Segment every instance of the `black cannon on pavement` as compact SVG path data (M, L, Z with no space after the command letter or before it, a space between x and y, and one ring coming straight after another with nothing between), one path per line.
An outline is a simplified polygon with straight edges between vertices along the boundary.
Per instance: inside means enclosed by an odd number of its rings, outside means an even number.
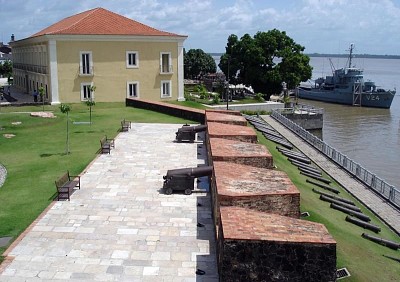
M194 189L194 179L198 177L207 176L211 176L213 168L212 166L201 166L203 167L188 168L168 170L166 175L163 176L164 182L163 187L165 194L170 195L174 191L184 191L185 195L190 195Z
M194 142L196 138L196 133L204 131L208 128L207 127L206 125L202 125L194 126L185 125L178 129L178 130L176 133L176 140L179 142L185 141Z

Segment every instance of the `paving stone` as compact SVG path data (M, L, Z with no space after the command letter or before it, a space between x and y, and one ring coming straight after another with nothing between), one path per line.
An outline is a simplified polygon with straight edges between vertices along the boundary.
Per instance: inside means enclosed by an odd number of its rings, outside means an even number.
M210 199L207 193L180 194L164 195L160 190L163 185L162 177L170 169L189 167L194 167L207 161L197 154L199 143L173 143L176 130L182 125L160 124L132 124L132 129L128 132L120 133L116 138L116 148L108 155L99 155L81 177L82 188L73 194L70 201L56 202L8 255L15 257L0 275L0 281L81 280L94 281L200 281L195 273L196 265L203 262L203 256L209 256L209 261L214 262L213 275L210 279L217 277L214 232L202 233L201 239L197 238L198 229L197 220L207 224L206 219L211 220ZM207 203L201 210L197 206L197 202ZM210 222L202 231L213 230ZM156 139L158 146L153 146Z

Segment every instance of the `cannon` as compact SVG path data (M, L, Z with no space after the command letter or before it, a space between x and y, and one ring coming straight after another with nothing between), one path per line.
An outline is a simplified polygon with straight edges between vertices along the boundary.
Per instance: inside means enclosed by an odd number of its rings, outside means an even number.
M166 175L163 176L164 182L163 187L165 194L170 195L174 191L183 191L187 195L191 194L194 188L194 179L199 177L206 176L211 176L213 168L212 166L201 166L203 167L187 168L168 170Z
M332 187L325 185L321 183L319 183L309 179L306 179L306 182L309 183L313 184L319 187L332 192L339 195L340 191Z
M396 242L388 240L378 237L373 236L365 233L362 233L362 237L371 241L382 245L392 249L395 250L399 249L400 248L400 244Z
M368 217L369 216L362 214L364 213L354 211L341 206L333 203L331 203L330 206L332 208L343 212L358 218L362 220L368 222L372 220Z
M346 216L345 220L348 222L349 222L364 228L367 229L368 229L376 233L379 233L381 230L382 229L378 226L366 222L350 216Z
M180 142L185 141L194 142L196 138L196 133L204 131L207 129L207 126L205 125L191 126L187 125L183 125L176 133L176 141Z

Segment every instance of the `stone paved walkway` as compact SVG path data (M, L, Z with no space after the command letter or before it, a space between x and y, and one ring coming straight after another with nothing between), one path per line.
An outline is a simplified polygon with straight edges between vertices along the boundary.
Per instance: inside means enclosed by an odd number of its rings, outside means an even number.
M360 182L351 177L348 173L341 169L327 158L288 129L272 118L272 117L266 115L261 117L266 121L307 156L341 185L353 195L361 201L366 206L376 214L384 221L398 234L400 234L400 211L391 206L384 200L371 191Z
M130 132L120 133L116 139L116 148L112 150L110 155L100 155L90 166L81 178L81 190L77 190L72 196L70 202L64 201L56 202L8 255L15 258L0 275L0 281L52 281L57 280L86 281L218 281L215 251L215 245L209 195L203 190L188 196L181 194L164 195L160 191L163 181L162 177L170 169L185 167L195 167L199 164L204 164L206 153L202 142L194 143L174 143L175 133L180 125L162 124L133 124ZM196 275L196 269L204 270L206 275ZM205 227L197 227L197 223L202 223ZM208 180L202 179L200 185Z

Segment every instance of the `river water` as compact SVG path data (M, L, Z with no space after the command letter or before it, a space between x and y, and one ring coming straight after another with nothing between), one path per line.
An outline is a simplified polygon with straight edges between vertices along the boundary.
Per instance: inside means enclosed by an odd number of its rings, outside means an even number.
M298 102L324 108L324 121L322 135L325 142L358 163L362 166L386 181L400 189L400 178L398 174L400 173L400 88L393 101L390 109L381 109L357 107L333 104L307 100L301 100ZM394 89L396 85L400 86L400 59L387 59L355 58L352 65L364 69L364 80L370 79L382 88L389 89ZM313 79L332 74L330 63L328 58L318 57L312 57L310 63L313 67ZM335 58L331 61L336 68L344 67L346 63L346 59L342 58Z

